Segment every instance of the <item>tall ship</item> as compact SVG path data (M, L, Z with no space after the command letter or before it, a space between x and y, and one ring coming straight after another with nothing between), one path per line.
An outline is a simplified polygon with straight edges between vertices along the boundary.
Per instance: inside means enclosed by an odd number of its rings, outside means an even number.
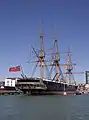
M32 75L31 77L26 77L28 76L24 75L23 70L21 76L23 77L17 80L17 82L16 87L22 91L23 93L27 93L33 95L33 94L40 95L44 95L61 94L74 94L76 92L77 88L76 82L74 78L73 74L83 74L83 72L72 72L73 70L73 66L76 65L72 63L71 60L71 54L69 49L68 52L64 52L65 55L66 53L66 58L67 58L64 64L61 64L60 61L60 54L58 46L58 40L54 40L54 43L52 48L46 53L44 50L43 38L43 34L41 32L40 37L40 50L36 51L34 47L32 45L32 50L34 53L37 59L33 61L30 61L28 62L29 64L34 63L36 64L33 70ZM39 71L35 68L39 67L40 69L40 76L38 77L34 77L34 73ZM32 68L29 69L32 70Z

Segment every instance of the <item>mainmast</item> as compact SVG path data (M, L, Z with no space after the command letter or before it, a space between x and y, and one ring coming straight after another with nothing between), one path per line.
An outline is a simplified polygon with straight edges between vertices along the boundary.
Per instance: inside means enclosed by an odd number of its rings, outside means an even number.
M58 80L59 74L59 59L58 48L58 44L56 39L54 42L55 53L55 57L54 60L56 71L56 82Z
M61 64L59 64L60 59L59 55L58 46L58 41L56 39L54 42L54 49L53 47L54 51L53 53L49 53L52 55L52 64L46 65L48 66L52 66L50 72L51 73L54 66L55 70L55 74L53 78L53 82L54 80L58 82L59 80L62 81L63 81L63 76L62 71L60 67Z
M44 57L45 59L44 51L43 38L43 34L41 30L40 37L40 45L39 56L40 68L40 76L43 80L44 76Z

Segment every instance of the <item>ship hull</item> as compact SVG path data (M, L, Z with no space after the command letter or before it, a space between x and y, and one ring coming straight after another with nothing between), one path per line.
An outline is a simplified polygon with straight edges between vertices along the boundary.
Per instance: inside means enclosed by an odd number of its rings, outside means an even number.
M0 91L6 91L4 90L9 91L13 91L14 90L15 91L16 90L15 87L6 86L2 86L1 88L0 86Z
M50 82L43 81L45 82L43 83L45 83L47 87L46 94L64 94L65 91L67 94L75 94L76 92L77 86L73 85L70 85L62 83Z
M75 94L77 89L77 86L73 85L63 84L65 83L60 83L49 81L42 80L44 81L42 82L46 85L47 89L43 90L45 89L41 90L43 89L27 89L29 88L23 89L24 85L25 86L27 85L25 84L22 83L27 83L37 82L40 80L30 79L25 80L27 79L21 79L23 80L18 80L18 82L23 82L21 83L23 84L19 87L21 91L23 91L25 93L29 92L31 95L37 95L35 94L42 95L48 95L63 94L65 92L68 94ZM18 85L17 86L18 88Z

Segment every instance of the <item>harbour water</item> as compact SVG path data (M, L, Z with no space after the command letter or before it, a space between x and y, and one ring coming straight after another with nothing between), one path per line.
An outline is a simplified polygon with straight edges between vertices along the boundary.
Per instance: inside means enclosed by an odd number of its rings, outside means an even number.
M8 96L0 96L0 120L89 120L89 95L75 95L63 96L59 95L49 96L22 96L24 95L14 96L15 95L11 96L10 95Z

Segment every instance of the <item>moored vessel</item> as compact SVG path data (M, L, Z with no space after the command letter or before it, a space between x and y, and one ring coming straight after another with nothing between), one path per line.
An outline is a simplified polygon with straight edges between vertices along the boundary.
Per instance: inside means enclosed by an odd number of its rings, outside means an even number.
M53 53L49 54L50 56L51 54L51 59L49 60L44 59L46 58L46 54L44 50L43 40L43 36L44 35L40 34L40 43L41 43L39 52L38 54L33 46L32 48L37 58L37 60L32 62L35 63L36 61L36 65L34 69L33 70L32 77L27 77L26 75L24 76L25 75L21 76L24 77L17 80L17 82L16 87L25 93L34 94L43 95L60 94L65 94L63 95L71 94L75 94L77 89L77 87L73 74L77 74L77 73L78 72L72 72L73 68L73 64L74 65L76 64L71 63L71 60L70 51L66 52L67 54L67 59L65 64L61 64L59 63L60 61L60 56L59 56L60 54L58 50L58 44L57 40L54 40ZM33 77L33 75L35 72L37 66L41 67L40 68L40 75L39 79L38 77ZM44 75L44 68L46 68L48 74L45 78ZM61 66L66 68L64 72L62 71ZM52 78L52 71L54 72L54 76ZM79 72L78 74L81 74L84 72ZM47 64L47 62L49 62L50 60L50 64ZM50 69L47 67L51 67ZM31 63L30 61L29 63ZM53 68L54 66L54 70Z

